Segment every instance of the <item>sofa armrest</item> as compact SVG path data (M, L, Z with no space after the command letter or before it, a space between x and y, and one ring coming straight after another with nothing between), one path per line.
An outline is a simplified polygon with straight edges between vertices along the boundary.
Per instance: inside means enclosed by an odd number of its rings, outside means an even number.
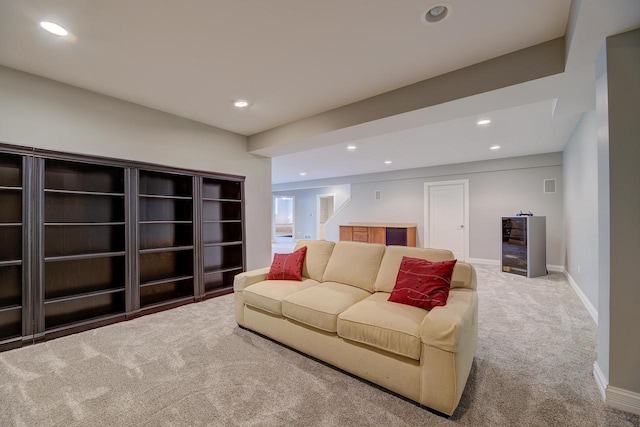
M265 268L257 269L241 273L235 276L234 281L234 292L241 292L247 287L255 283L265 280L270 269L270 267L263 267Z
M455 353L469 343L476 342L472 334L477 334L477 326L478 299L476 290L464 289L451 289L446 306L434 307L427 315L421 324L421 339L424 344L447 351Z

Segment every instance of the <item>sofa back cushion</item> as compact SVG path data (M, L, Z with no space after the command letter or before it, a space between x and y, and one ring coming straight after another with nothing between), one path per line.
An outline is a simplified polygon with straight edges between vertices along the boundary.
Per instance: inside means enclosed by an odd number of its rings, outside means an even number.
M373 293L374 285L383 255L385 251L385 246L380 244L341 241L336 243L324 274L322 281L327 282L331 281L358 287Z
M302 247L306 246L307 250L302 272L302 277L310 278L317 281L321 281L334 247L335 243L324 240L299 240L294 250L300 249Z
M457 262L454 269L451 280L451 288L463 288L475 290L477 289L477 284L476 273L474 267L470 264L462 262Z
M430 261L442 261L455 259L453 254L450 250L396 246L389 246L386 250L380 266L374 288L375 292L386 292L391 293L395 285L400 265L404 256L408 257L426 259ZM452 288L455 275L455 269L452 279Z

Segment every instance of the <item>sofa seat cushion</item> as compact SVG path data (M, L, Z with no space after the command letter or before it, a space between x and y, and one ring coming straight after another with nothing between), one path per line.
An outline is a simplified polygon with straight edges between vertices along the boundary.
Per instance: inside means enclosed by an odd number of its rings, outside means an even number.
M337 319L339 314L354 304L370 296L369 292L356 287L333 282L325 282L289 295L284 298L282 304L282 314L286 317L312 327L333 333L337 333Z
M243 291L243 295L245 304L268 312L279 316L283 316L282 309L282 300L286 297L292 294L318 285L320 283L312 279L303 279L302 281L284 280L272 280L259 282L247 287Z
M416 360L420 360L421 346L421 325L428 312L420 308L387 301L390 293L382 292L377 292L367 298L355 304L340 314L338 321L338 335L343 338L372 346L389 352Z

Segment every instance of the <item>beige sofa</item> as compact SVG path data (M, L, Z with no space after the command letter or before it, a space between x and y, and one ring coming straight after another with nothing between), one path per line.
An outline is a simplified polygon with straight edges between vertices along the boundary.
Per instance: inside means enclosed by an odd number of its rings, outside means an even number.
M236 321L239 325L257 332L440 412L451 415L458 405L470 371L477 345L477 314L478 306L475 269L469 264L458 262L454 269L449 297L446 305L429 310L387 301L394 284L403 255L435 261L453 259L451 251L352 242L300 241L295 248L307 246L302 281L265 280L269 267L236 275L234 284Z

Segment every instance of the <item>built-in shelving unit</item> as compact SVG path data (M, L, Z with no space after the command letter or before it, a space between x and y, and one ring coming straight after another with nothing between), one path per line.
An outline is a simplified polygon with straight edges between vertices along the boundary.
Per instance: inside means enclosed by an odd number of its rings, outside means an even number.
M125 207L125 168L53 159L44 159L44 331L110 316L124 315L125 309L125 293L126 277L125 256L126 252Z
M193 214L194 208L193 185L193 176L154 171L142 170L139 172L138 227L139 259L139 302L140 308L179 301L185 299L194 299L194 239Z
M231 292L234 276L245 269L243 177L173 168L157 165L0 144L0 351L34 343L128 319Z
M203 178L202 185L202 242L204 258L204 295L214 295L227 292L232 289L234 276L244 270L244 256L242 187L241 182L217 179Z
M20 339L22 332L22 324L23 294L22 290L23 258L23 161L21 156L17 155L0 153L0 342L11 342Z

